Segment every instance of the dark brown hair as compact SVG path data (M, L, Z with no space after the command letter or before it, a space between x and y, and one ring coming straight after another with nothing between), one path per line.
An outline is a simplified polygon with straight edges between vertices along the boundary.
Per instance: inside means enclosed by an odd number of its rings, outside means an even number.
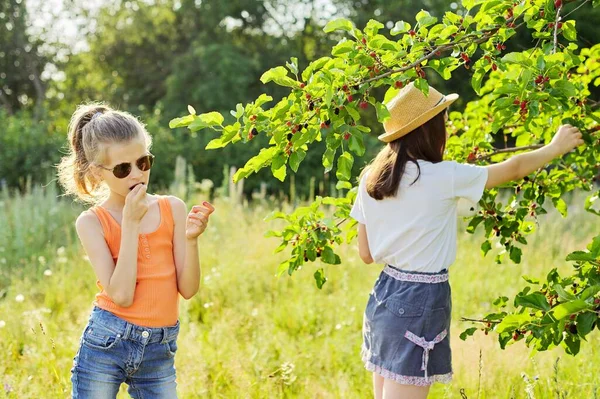
M366 183L366 190L371 197L377 200L396 196L406 164L410 161L416 164L418 171L417 176L411 185L415 183L420 177L420 168L417 160L419 159L435 163L442 161L446 143L446 131L444 115L444 110L431 119L402 137L389 143L379 153L363 172L370 171Z

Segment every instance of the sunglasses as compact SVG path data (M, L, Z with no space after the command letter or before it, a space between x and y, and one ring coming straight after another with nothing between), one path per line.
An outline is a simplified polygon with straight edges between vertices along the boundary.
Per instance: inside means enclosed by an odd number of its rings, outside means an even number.
M132 163L122 163L113 167L112 169L99 165L102 168L106 170L112 171L114 176L120 179L126 178L131 173L132 167ZM151 154L149 154L141 157L135 161L136 166L142 171L146 171L150 170L153 164L155 156Z

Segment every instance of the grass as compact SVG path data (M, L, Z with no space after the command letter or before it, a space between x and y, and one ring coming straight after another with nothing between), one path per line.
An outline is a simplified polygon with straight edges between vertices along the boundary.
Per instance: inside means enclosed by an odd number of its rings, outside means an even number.
M180 309L182 327L176 359L179 397L187 398L371 398L371 376L364 369L359 357L362 315L371 288L381 269L379 265L363 265L353 244L340 248L343 265L325 267L329 280L321 291L315 286L310 265L292 276L275 277L277 266L286 253L272 255L278 241L262 236L270 225L261 220L270 210L266 202L247 209L223 200L216 200L216 212L207 231L200 241L203 278L201 292L190 301L182 301ZM69 396L72 361L96 291L94 274L79 245L74 230L74 220L82 208L65 199L58 199L54 187L35 188L25 195L0 194L0 300L0 398L64 398ZM567 253L582 248L596 233L597 220L582 210L583 199L573 200L568 219L563 219L554 211L543 217L538 230L524 249L522 264L494 264L492 252L482 259L479 248L481 237L460 232L457 260L450 270L454 306L452 338L455 377L452 384L433 386L431 398L596 398L600 390L595 363L599 356L600 339L597 331L592 332L578 357L567 356L560 348L529 357L530 351L520 342L501 351L493 335L477 334L463 343L457 336L470 325L459 321L460 316L478 317L491 309L490 304L499 295L514 295L524 283L521 274L542 277L554 266L565 272L571 267L562 260ZM123 388L120 398L128 397Z

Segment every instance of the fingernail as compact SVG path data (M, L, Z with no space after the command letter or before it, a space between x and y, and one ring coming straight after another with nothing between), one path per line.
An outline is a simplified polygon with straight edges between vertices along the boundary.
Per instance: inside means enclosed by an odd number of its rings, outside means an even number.
M209 203L205 201L204 200L203 205L209 205Z

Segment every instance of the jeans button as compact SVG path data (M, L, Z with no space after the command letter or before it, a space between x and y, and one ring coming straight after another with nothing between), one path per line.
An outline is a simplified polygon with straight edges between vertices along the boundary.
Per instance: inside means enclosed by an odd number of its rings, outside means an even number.
M148 338L149 334L148 331L143 331L142 333L142 337L144 338Z
M401 313L401 315L405 313L405 310L402 308L401 307L398 311L400 315Z

